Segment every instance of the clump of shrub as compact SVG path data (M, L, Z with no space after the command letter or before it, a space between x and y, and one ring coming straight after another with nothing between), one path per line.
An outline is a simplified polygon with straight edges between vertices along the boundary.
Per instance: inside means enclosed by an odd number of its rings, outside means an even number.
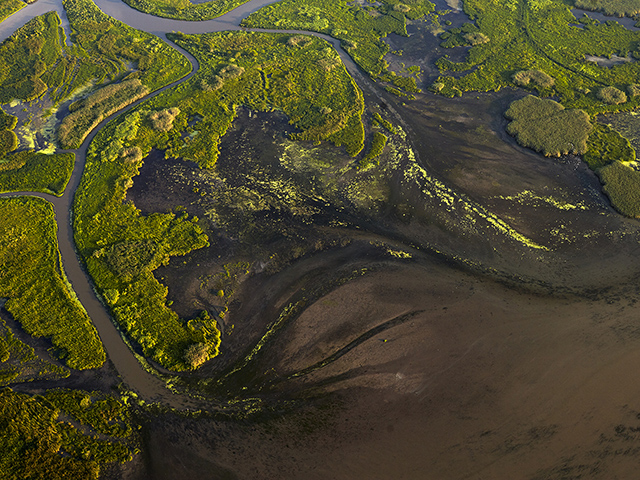
M196 343L191 345L185 350L184 357L185 363L193 369L197 368L205 362L210 358L211 347L205 343Z
M94 128L104 119L119 110L143 97L149 93L148 88L142 84L139 79L130 79L117 84L110 85L102 88L92 95L86 98L73 103L68 107L71 113L64 118L58 130L58 138L63 148L78 148L89 133Z
M549 88L553 86L555 82L553 77L542 71L538 70L522 70L513 75L513 82L517 85L524 87L531 85L543 88Z
M244 74L245 70L242 66L231 64L226 66L221 69L218 75L224 80L229 80L237 78Z
M618 161L617 161L601 169L598 173L603 184L603 189L609 197L613 207L622 214L631 217L640 218L640 173L632 168Z
M514 136L519 144L542 153L546 156L559 156L565 154L584 154L587 150L587 139L593 127L586 112L576 109L566 109L561 105L553 100L543 99L530 95L522 99L514 101L505 113L506 118L512 120L507 127L508 133Z
M611 105L616 105L624 103L627 101L627 97L625 93L617 88L612 86L601 88L598 93L598 98L604 102Z
M464 40L471 46L475 46L487 43L490 41L489 37L484 34L480 32L470 32L463 35Z
M122 150L120 157L125 163L129 163L131 164L140 162L142 159L142 152L140 148L136 146L136 147L127 148Z
M218 90L224 86L226 80L231 80L240 77L245 72L244 68L234 64L230 64L222 68L217 75L214 75L207 80L202 80L200 83L202 89L206 91L214 91Z
M403 13L407 13L412 9L409 6L401 3L397 4L393 7L394 11L397 11Z
M307 36L303 35L297 35L290 37L287 41L287 45L290 46L296 46L303 47L310 43L311 42L311 38Z
M200 82L200 87L205 91L215 91L219 89L224 85L224 81L218 75L214 75L209 79L202 79Z
M154 129L160 131L166 132L170 131L173 127L173 122L174 120L180 112L180 109L176 107L169 108L154 112L149 116L151 122Z
M318 61L318 66L320 67L327 72L331 71L334 68L338 66L340 62L337 58L333 57L334 58L323 58Z
M640 86L636 84L630 84L627 88L627 93L629 97L634 97L640 95Z
M625 138L605 124L595 123L592 131L589 135L587 144L588 150L582 159L587 163L591 169L595 171L616 161L628 162L632 162L636 160L636 154L628 139Z

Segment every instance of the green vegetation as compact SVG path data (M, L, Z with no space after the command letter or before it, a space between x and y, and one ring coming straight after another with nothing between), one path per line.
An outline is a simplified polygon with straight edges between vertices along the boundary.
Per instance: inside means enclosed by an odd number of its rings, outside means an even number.
M377 112L376 111L373 115L374 122L374 126L376 126L376 123L379 124L386 129L389 133L394 134L398 134L397 130L389 120L383 119L381 115Z
M592 128L589 117L584 111L573 109L566 109L557 102L532 96L528 96L522 99L514 101L505 113L506 118L512 120L507 127L507 131L522 145L540 152L547 156L558 156L569 153L584 154L587 150L587 139Z
M236 109L241 105L260 111L282 110L301 131L293 135L294 139L310 141L328 140L339 146L343 145L349 154L355 156L364 146L364 130L360 118L364 108L362 94L342 65L335 50L322 40L310 37L303 41L298 36L245 32L228 32L195 36L172 34L171 39L194 55L200 64L199 72L187 83L150 101L136 110L138 116L129 119L135 134L128 140L129 144L138 146L145 152L154 147L168 150L168 155L194 161L202 167L212 167L217 160L219 139L225 134L236 115ZM158 111L174 108L179 105L179 114L172 116L173 129L166 131L158 130L143 111L149 108ZM189 118L203 118L192 126L188 126ZM327 64L334 65L327 71Z
M166 305L167 289L156 280L151 272L172 256L185 254L194 249L208 245L207 238L197 224L197 219L191 219L171 213L143 216L131 203L123 203L127 188L132 184L131 178L138 173L140 151L122 147L122 143L134 137L141 120L139 112L112 122L99 133L89 149L85 174L76 195L74 206L74 222L76 242L86 262L89 272L111 308L115 319L131 338L141 346L145 355L167 367L179 370L191 367L184 362L184 352L194 343L205 343L214 355L219 343L219 333L214 320L197 318L185 323Z
M0 103L7 103L14 98L29 101L41 96L47 91L48 72L58 63L62 53L60 19L54 11L31 20L0 45ZM61 82L52 81L50 85L54 88L59 87Z
M610 86L602 88L598 92L598 98L608 104L612 105L616 105L624 103L627 101L627 97L624 92L614 87Z
M77 369L97 368L105 362L105 353L96 331L87 315L70 290L62 271L57 247L56 228L53 208L48 202L36 198L0 198L0 293L0 297L9 298L4 306L31 336L50 338L58 356L64 359L69 367Z
M387 136L379 132L373 131L373 137L371 147L369 151L361 161L360 166L365 167L375 163L374 160L382 153L385 146L387 142Z
M617 161L600 169L598 173L604 186L603 189L609 197L614 208L624 215L636 218L640 218L640 172L627 165Z
M434 10L434 5L427 0L413 0L401 3L396 0L383 0L379 3L360 4L343 0L328 2L321 0L285 0L263 8L243 21L242 25L248 27L305 30L328 34L341 41L343 46L356 63L374 79L390 82L398 88L410 93L419 92L414 78L396 75L388 70L388 66L384 58L390 47L381 39L391 33L407 36L406 25L408 19L418 19Z
M48 91L55 103L67 98L76 90L92 81L100 82L119 79L125 76L130 79L137 78L150 90L155 90L187 74L191 68L189 62L177 52L153 35L138 31L115 20L101 12L91 0L64 0L64 5L71 25L73 46L64 47L64 32L60 25L60 19L54 11L31 20L0 45L0 103L7 103L14 98L29 101L39 97Z
M640 5L637 0L575 0L575 6L586 10L601 11L610 16L627 16L631 17L640 14Z
M0 439L0 476L7 480L42 479L97 480L102 466L111 462L125 462L131 460L133 451L131 445L125 441L113 438L101 439L105 435L113 435L112 430L129 435L131 429L127 411L121 403L111 397L89 392L51 391L45 396L31 396L5 389L0 392L0 427L3 433ZM62 414L70 415L74 420L73 424L60 420Z
M583 158L590 168L595 171L616 161L627 162L634 162L636 159L636 154L629 141L614 130L604 124L595 123L592 131L589 135L587 143L587 151Z
M16 149L18 145L18 138L13 130L17 124L17 117L6 114L0 107L0 162L2 162L6 154ZM2 165L0 163L0 170L2 169Z
M217 354L220 337L215 320L205 313L189 321L182 321L166 304L167 289L157 281L152 272L172 256L185 254L209 244L196 219L172 213L143 216L131 203L123 203L127 189L138 172L141 158L153 148L167 149L167 154L198 162L203 167L214 167L218 153L217 145L235 117L239 104L262 112L281 108L301 131L295 134L296 139L316 141L326 139L345 147L353 156L362 149L364 133L360 117L363 111L363 96L340 62L328 72L319 60L337 58L337 53L322 40L314 39L289 45L290 35L234 32L196 36L175 34L172 38L196 57L202 67L193 79L152 99L112 122L97 135L88 152L85 172L74 203L76 242L91 275L123 330L140 345L145 355L169 368L180 370L194 368L207 358ZM203 79L210 85L216 76L224 83L216 90L202 89Z
M514 83L521 87L534 86L540 89L547 89L552 87L555 80L544 72L537 70L524 70L516 73L513 77Z
M63 148L79 148L86 137L103 119L118 111L148 94L149 90L143 85L139 79L130 79L119 83L105 86L92 95L79 101L73 103L68 107L71 113L64 118L58 130L58 139Z
M32 347L24 343L17 338L1 317L0 319L0 386L4 387L14 382L25 382L45 379L49 380L54 379L64 378L69 376L69 370L58 365L43 360L38 357Z
M28 151L21 151L8 155L0 161L0 192L34 191L52 194L58 196L62 196L73 170L75 156L71 153L54 154L50 155Z
M614 21L600 23L587 17L580 20L583 28L575 26L576 19L570 10L572 4L559 0L466 0L463 9L474 22L441 34L444 47L452 48L470 44L465 38L466 34L480 33L489 38L489 42L472 46L463 62L453 62L446 55L436 61L442 75L432 85L432 90L446 96L457 96L468 91L496 91L508 86L522 86L533 87L546 96L557 96L561 104L569 109L582 109L591 115L622 110L632 110L640 106L639 96L634 97L625 103L619 103L619 94L615 103L603 103L598 94L603 88L612 87L622 90L635 83L640 74L640 62L628 62L608 68L585 60L588 55L610 57L615 54L626 58L627 54L640 58L640 31L628 29Z
M247 0L211 0L204 3L194 4L187 0L124 0L129 6L145 13L161 17L194 21L211 19L220 16L237 7L247 2Z
M18 11L26 6L25 2L18 0L0 0L0 23L9 16L17 11Z

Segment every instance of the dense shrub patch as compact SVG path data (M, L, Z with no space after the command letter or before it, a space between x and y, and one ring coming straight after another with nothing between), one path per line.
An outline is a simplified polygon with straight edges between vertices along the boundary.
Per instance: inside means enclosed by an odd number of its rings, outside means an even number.
M4 306L30 335L49 338L69 367L78 369L97 368L105 361L105 353L96 331L88 316L71 291L62 271L57 245L56 227L53 209L49 202L33 197L0 199L0 271L0 297L9 298Z
M505 116L511 120L507 127L507 131L514 136L520 144L540 152L547 156L558 156L569 153L582 154L587 151L587 139L592 127L589 117L585 112L578 110L568 110L558 103L551 100L543 100L533 96L528 96L512 103L509 109L505 112Z

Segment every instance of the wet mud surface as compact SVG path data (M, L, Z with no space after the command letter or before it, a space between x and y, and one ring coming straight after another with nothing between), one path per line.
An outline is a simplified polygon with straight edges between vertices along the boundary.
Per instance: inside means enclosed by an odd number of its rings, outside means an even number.
M290 479L545 478L628 478L635 470L640 452L638 389L634 380L637 369L640 328L635 311L638 294L638 224L614 213L596 178L576 157L544 158L519 147L505 132L504 109L521 93L506 92L448 100L426 95L408 105L383 95L366 99L395 123L404 125L421 166L462 198L487 209L547 249L538 251L485 230L468 227L464 218L442 210L428 195L406 188L392 170L389 151L378 168L387 181L385 187L376 186L381 202L367 210L336 181L338 172L355 182L348 157L330 146L311 156L311 144L292 153L286 137L286 120L277 115L242 112L224 141L216 172L201 172L193 165L155 153L148 157L127 196L144 212L184 209L202 220L212 245L157 270L177 311L187 318L202 309L229 310L220 322L224 332L220 354L182 385L209 397L259 399L261 408L246 419L161 414L145 420L146 457L139 459L133 478ZM228 302L217 297L208 278L241 261L251 266L237 278ZM273 190L260 189L258 179L295 181L301 195L286 210L273 199ZM244 195L233 212L220 210L219 202ZM249 192L260 192L269 207L251 207ZM319 187L317 158L329 159ZM320 191L326 195L324 209L310 200ZM265 337L262 348L254 355L250 351ZM371 193L371 181L362 191Z

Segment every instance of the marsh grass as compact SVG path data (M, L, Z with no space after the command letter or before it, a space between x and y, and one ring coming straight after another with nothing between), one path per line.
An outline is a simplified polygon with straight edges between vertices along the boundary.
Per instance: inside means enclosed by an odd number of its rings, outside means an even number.
M124 406L113 398L91 392L60 390L48 392L45 396L31 396L8 389L0 390L0 423L3 427L3 434L0 438L0 473L5 480L21 480L29 478L48 479L98 479L102 465L112 462L125 462L132 459L132 445L118 438L97 436L110 430L103 428L104 421L109 419L125 424L130 431L129 420ZM62 415L72 415L78 427L62 420ZM83 405L80 396L89 400Z
M546 156L558 156L571 153L576 154L584 154L587 150L587 140L592 128L589 117L585 112L578 110L568 110L558 103L552 100L544 100L534 96L528 96L522 99L514 101L505 113L506 117L511 120L507 127L507 131L522 145L542 153Z
M44 154L27 150L11 154L6 156L3 163L0 163L0 192L25 191L34 191L52 194L58 196L62 195L69 181L74 167L75 157L73 153L51 154Z
M69 367L77 369L97 368L105 361L105 353L94 326L73 293L69 291L63 276L57 245L55 218L52 206L44 200L30 197L0 199L0 272L0 297L10 298L4 306L31 336L49 338Z
M610 105L616 105L624 103L627 101L627 97L624 92L612 86L601 88L598 92L598 98Z
M131 79L101 88L91 96L73 103L68 107L71 113L64 118L58 130L58 139L63 148L78 148L89 133L105 118L148 94L150 90L137 79Z
M600 169L598 173L603 184L603 189L610 199L614 208L624 215L635 218L640 218L640 173L632 168L620 162L616 161Z
M327 34L340 40L345 49L358 65L373 78L392 83L396 87L406 91L415 93L420 91L416 84L415 78L391 74L384 56L388 53L389 47L382 39L392 33L407 37L406 25L408 20L416 20L434 11L434 5L426 0L413 0L409 2L400 2L396 0L383 0L378 4L373 4L362 7L351 4L346 0L340 0L328 2L323 0L285 0L265 7L243 20L242 26L275 29L290 29L314 31ZM293 43L299 40L297 36L289 40Z

